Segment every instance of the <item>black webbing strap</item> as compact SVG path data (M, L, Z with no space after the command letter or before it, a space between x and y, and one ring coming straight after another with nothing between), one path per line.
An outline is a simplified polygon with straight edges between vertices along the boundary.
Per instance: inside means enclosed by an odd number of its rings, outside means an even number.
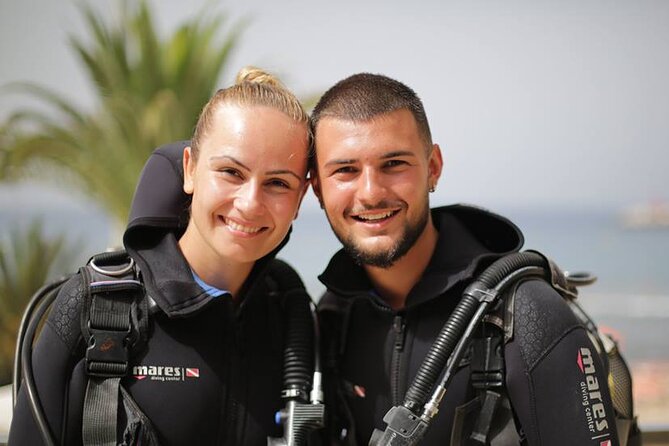
M84 445L116 445L120 380L126 375L129 366L131 349L140 337L141 329L138 322L139 305L143 301L144 289L140 281L134 279L134 270L122 275L115 275L113 269L108 276L98 268L85 267L80 270L87 286L86 294L82 315L82 334L87 342L85 364L88 381L83 410L82 437Z
M117 435L118 403L119 399L120 377L112 378L104 378L90 377L87 385L83 411L82 437L83 445L115 446Z
M490 440L491 428L502 397L504 382L503 335L500 329L493 324L484 333L493 335L473 339L471 349L471 384L478 391L481 402L481 408L468 441L467 445L488 445Z

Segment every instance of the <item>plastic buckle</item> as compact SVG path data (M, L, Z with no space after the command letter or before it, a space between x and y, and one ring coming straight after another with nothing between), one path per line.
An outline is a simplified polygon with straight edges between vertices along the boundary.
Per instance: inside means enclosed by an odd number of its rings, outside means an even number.
M127 371L129 362L129 350L127 345L131 330L123 331L102 330L91 328L89 340L85 358L86 362L86 370L89 375L101 377L120 377L125 375Z
M489 389L502 387L504 383L504 363L501 353L502 345L500 337L486 337L472 340L471 369L471 380L472 386L476 389Z

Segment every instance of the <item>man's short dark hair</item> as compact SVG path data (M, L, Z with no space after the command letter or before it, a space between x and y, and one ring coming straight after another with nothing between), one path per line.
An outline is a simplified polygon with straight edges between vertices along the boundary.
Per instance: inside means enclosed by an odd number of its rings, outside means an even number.
M328 117L342 120L357 121L367 121L379 115L402 109L406 109L411 112L417 124L421 137L429 148L432 144L431 133L423 105L416 93L409 87L402 83L383 75L367 73L358 73L340 81L328 90L320 99L312 112L311 119L312 132L315 135L317 125L322 118Z

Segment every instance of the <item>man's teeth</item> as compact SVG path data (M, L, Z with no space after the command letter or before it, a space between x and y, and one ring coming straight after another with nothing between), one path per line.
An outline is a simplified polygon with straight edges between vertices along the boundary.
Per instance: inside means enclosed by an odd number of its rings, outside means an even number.
M258 232L263 228L259 227L247 227L228 220L227 223L230 228L237 231L248 233L254 233Z
M372 214L358 215L357 217L360 219L368 221L379 220L384 219L390 216L395 212L393 211L389 211L382 213Z

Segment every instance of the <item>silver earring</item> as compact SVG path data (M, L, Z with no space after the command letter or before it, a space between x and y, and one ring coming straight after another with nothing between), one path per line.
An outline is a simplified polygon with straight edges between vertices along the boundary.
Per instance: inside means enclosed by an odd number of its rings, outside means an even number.
M433 185L429 188L429 192L431 193L435 192L435 185Z

